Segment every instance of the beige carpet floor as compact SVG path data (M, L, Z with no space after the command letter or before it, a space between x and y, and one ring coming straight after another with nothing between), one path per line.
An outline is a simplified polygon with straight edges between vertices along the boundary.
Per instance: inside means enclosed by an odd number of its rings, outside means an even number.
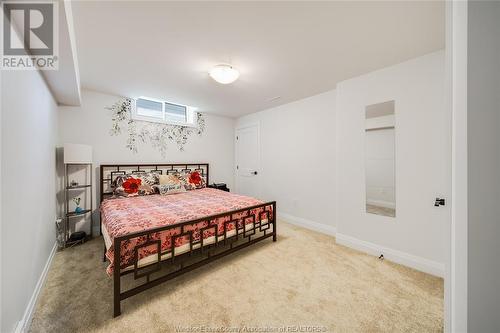
M105 265L102 261L102 239L97 238L85 244L56 254L34 315L31 332L180 332L223 329L235 331L234 328L275 332L284 326L312 326L326 332L439 332L443 330L443 280L393 263L375 258L336 244L334 238L278 221L279 238L276 243L267 240L135 296L122 302L122 315L112 319L112 280L104 273Z

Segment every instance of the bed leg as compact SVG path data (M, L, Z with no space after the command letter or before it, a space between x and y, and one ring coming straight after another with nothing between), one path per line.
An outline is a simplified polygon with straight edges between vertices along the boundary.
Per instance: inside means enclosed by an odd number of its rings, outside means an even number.
M120 275L120 249L121 241L115 239L114 244L114 251L113 284L113 296L114 312L113 316L116 317L121 314L121 309L120 304L121 298Z
M103 262L106 262L106 245L104 245L103 256Z
M277 223L276 218L276 202L274 202L273 205L273 242L276 242L277 240L277 231L276 227Z
M114 304L114 312L113 317L115 318L121 315L120 300L115 295Z

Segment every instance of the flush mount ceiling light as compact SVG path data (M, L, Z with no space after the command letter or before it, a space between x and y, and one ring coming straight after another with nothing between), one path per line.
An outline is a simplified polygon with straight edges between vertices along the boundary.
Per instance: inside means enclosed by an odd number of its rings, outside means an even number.
M239 71L234 68L230 65L225 64L221 64L214 67L210 70L209 74L213 79L219 83L224 84L229 84L237 80L239 76Z

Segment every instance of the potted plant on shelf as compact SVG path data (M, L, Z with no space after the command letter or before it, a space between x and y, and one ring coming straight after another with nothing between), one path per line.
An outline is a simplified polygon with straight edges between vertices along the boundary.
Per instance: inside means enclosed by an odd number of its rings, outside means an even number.
M78 214L83 212L83 209L79 206L81 201L81 198L79 197L77 197L72 199L75 204L76 204L75 213L77 213Z

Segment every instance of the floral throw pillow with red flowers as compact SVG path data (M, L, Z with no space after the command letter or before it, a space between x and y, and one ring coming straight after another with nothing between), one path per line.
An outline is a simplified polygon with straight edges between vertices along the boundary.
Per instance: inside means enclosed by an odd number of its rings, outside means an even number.
M115 182L116 186L114 190L114 195L119 196L127 197L131 197L141 195L147 195L154 194L154 188L150 185L148 181L137 175L129 175L127 176L121 176L117 178Z
M206 181L204 177L197 171L193 171L191 172L187 172L183 175L184 181L184 183L186 190L191 190L198 189L206 187Z

